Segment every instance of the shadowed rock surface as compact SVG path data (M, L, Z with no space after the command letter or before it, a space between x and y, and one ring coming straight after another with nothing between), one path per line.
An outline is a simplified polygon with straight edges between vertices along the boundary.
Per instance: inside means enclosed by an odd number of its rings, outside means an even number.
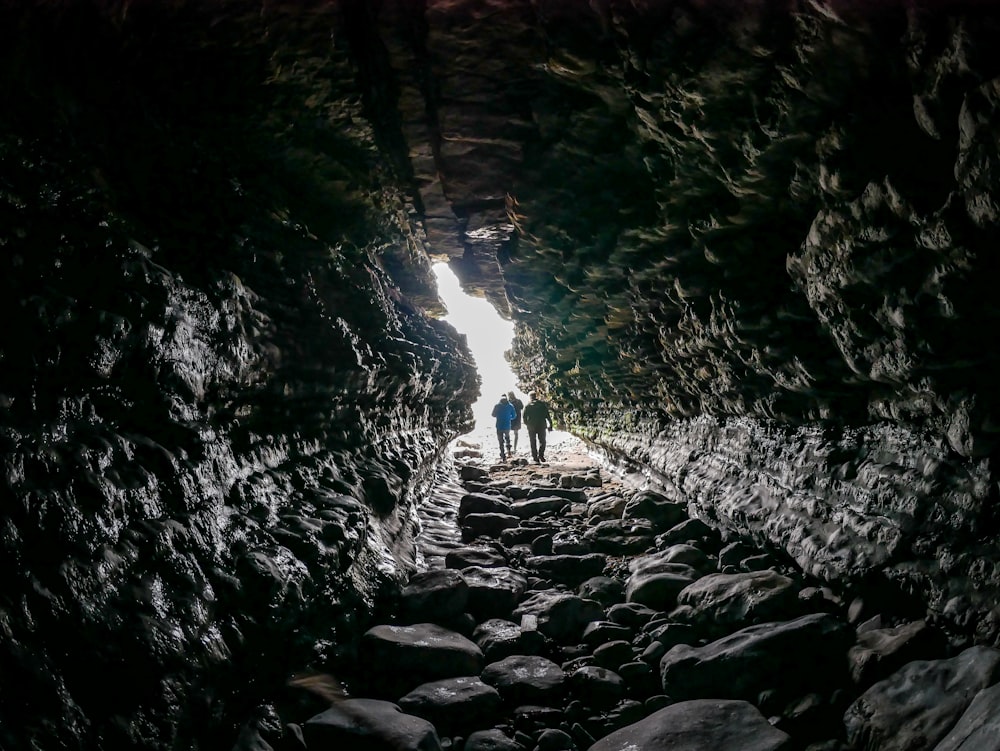
M522 602L576 602L566 624L542 611L541 629L576 641L600 605L570 590L597 571L568 569L577 554L627 583L625 558L690 543L711 559L715 536L731 546L718 576L765 570L806 584L784 616L839 607L852 625L885 613L887 630L920 620L946 633L951 648L1000 643L997 447L1000 314L997 303L1000 14L986 2L925 3L482 0L267 2L0 1L0 417L3 469L0 533L0 744L6 749L226 749L282 734L290 705L305 719L310 702L284 687L296 670L357 672L357 645L420 564L418 514L439 489L455 482L448 443L471 428L479 381L464 337L443 321L430 264L447 260L469 292L487 299L517 327L510 359L523 387L544 393L559 423L620 469L644 477L646 495L599 499L593 473L529 483L503 501L517 513L466 524L469 548L424 550L452 568L511 565L504 578L469 574L469 608L446 627L471 637L476 618L509 617ZM691 626L666 612L637 629L630 659L689 638ZM595 727L625 726L651 707L632 699ZM544 526L585 499L597 501L558 528ZM810 699L782 719L809 725ZM500 532L517 552L471 539ZM657 609L681 591L661 577ZM586 746L584 723L558 731Z

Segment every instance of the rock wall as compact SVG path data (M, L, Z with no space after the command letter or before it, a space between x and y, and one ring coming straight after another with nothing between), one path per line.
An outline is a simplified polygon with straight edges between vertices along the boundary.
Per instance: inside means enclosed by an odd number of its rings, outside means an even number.
M694 514L766 545L820 579L879 580L983 641L997 642L997 421L996 190L999 15L986 3L926 3L478 0L166 3L0 3L0 310L0 417L5 472L0 563L14 581L0 597L0 744L14 748L229 748L243 723L272 721L265 708L290 671L313 663L335 668L382 589L412 562L414 515L450 438L469 428L478 385L463 338L441 322L429 262L446 258L472 293L486 297L518 325L511 360L525 387L548 395L562 424L688 502Z
M470 259L480 250L498 258L499 274L460 267L468 284L490 293L501 280L518 335L511 356L524 388L545 391L567 428L668 485L702 517L767 542L819 577L882 578L983 639L996 641L996 567L997 307L993 302L997 201L993 167L997 159L996 94L1000 60L992 43L1000 16L981 3L592 3L587 9L560 2L510 3L428 3L412 58L431 77L426 98L441 125L429 138L440 148L436 181L465 222L454 230ZM463 159L455 163L451 134L463 134ZM502 196L507 216L490 219Z
M284 696L286 679L296 670L337 665L385 588L413 566L416 504L426 493L446 442L469 427L479 383L463 337L422 311L440 307L400 174L382 152L370 110L376 91L359 77L365 58L353 50L360 22L337 9L252 8L247 4L66 4L0 12L0 79L5 105L0 122L0 303L5 324L0 349L0 417L3 445L0 625L0 745L7 749L232 748L242 723L278 721L265 707Z

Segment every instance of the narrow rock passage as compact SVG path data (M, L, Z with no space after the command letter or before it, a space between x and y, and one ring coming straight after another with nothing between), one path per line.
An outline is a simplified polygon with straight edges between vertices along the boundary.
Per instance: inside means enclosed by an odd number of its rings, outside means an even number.
M727 539L662 494L607 471L575 438L555 435L545 465L529 463L527 446L502 464L488 434L456 441L454 476L444 478L421 514L421 567L398 595L386 622L368 629L359 644L352 697L309 719L294 734L309 751L355 749L397 751L517 751L736 750L966 749L987 716L997 717L993 687L1000 681L1000 651L950 638L877 590L840 593L806 580L790 563L741 539Z
M494 431L484 428L461 437L453 445L453 455L459 466L446 465L439 476L433 494L419 509L421 532L418 537L418 564L421 570L445 567L444 557L448 551L463 544L457 517L461 497L469 491L463 486L462 475L478 475L480 469L488 469L491 477L521 485L558 483L559 478L598 470L598 459L588 451L584 443L569 433L558 431L550 432L547 445L547 461L540 465L532 464L526 431L522 430L519 442L510 462L501 462ZM626 486L638 484L639 479L608 473L606 469L601 475L605 490L616 488L623 492Z

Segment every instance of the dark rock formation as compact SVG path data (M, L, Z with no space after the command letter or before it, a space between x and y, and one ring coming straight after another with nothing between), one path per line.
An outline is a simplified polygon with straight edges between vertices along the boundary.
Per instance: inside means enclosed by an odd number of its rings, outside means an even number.
M725 535L747 539L808 576L873 593L901 617L947 627L958 641L1000 642L1000 563L998 497L1000 312L993 289L997 278L1000 16L986 3L801 1L768 3L524 0L131 2L127 0L0 2L0 394L3 468L0 561L7 583L0 598L0 744L6 748L231 748L242 726L271 724L288 674L311 664L337 671L383 597L412 565L416 507L434 482L447 442L469 428L478 382L463 338L443 322L429 264L447 259L471 292L486 297L518 327L511 358L524 386L544 392L561 423L618 462L645 471L665 498ZM552 539L548 553L579 554L589 541Z
M0 565L6 573L0 611L0 744L7 748L228 748L264 698L272 699L291 673L314 661L336 663L383 586L413 563L414 506L430 486L443 443L468 427L478 382L461 336L421 311L440 307L403 187L406 173L380 146L373 89L362 76L365 25L344 9L262 8L253 3L188 4L71 3L3 5L0 14L0 85L5 105L0 121L0 306L5 326L0 349L0 403L4 468Z

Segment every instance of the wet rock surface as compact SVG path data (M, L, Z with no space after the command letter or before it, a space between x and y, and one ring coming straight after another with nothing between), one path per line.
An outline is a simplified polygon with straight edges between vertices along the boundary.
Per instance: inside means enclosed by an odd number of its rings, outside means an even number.
M508 564L501 569L476 566L444 568L440 557L401 589L393 621L405 616L414 594L437 580L453 582L456 594L466 591L454 577L476 579L491 571L520 576L525 585L504 600L504 616L487 618L470 609L466 626L484 660L465 664L463 676L427 682L401 694L400 674L424 662L441 670L448 662L431 655L437 641L465 642L463 637L426 627L436 638L386 624L371 631L412 635L415 661L395 659L392 674L376 675L368 667L375 661L361 654L358 672L341 675L351 691L396 702L412 719L384 712L384 723L401 722L401 738L418 718L433 723L440 747L462 751L499 748L514 751L628 751L634 749L809 749L817 751L972 748L997 721L995 691L1000 684L1000 649L970 645L959 636L913 620L891 600L876 600L877 590L823 590L792 561L727 532L713 536L689 517L686 508L639 484L643 478L624 476L594 463L580 442L555 442L548 464L495 463L488 448L481 463L488 473L464 482L497 503L515 503L507 491L527 495L574 477L600 475L602 482L561 505L540 505L519 516L523 523L552 521L561 531L579 533L604 522L611 507L627 519L694 533L679 535L689 541L601 558L600 572L580 581L538 573L531 542L499 543L500 532L486 530L471 543L501 553ZM469 492L456 484L443 487L425 513L437 519L445 505L456 529L472 507ZM672 577L659 596L637 601L629 582L664 571ZM454 535L445 544L441 529L432 528L426 541L439 553L442 545L460 551L470 542ZM455 613L442 607L438 624L454 624ZM393 735L388 726L377 731L379 738ZM324 721L322 712L304 725ZM288 738L269 739L279 748ZM325 747L306 741L308 751Z
M954 658L972 643L1000 645L1000 482L1000 309L997 305L1000 15L991 2L657 2L541 0L115 1L0 2L0 502L0 745L6 749L262 750L263 738L301 750L302 725L283 733L285 718L313 716L287 679L298 668L354 675L361 636L374 627L432 624L493 652L490 663L526 654L551 660L567 675L565 707L515 706L494 731L428 730L424 721L378 743L479 748L580 748L673 705L659 670L673 649L748 657L726 638L766 644L760 629L825 614L855 628L846 687L788 698L757 681L752 707L688 705L682 717L731 716L757 734L759 711L780 733L837 748L845 698L898 676L860 706L848 737L888 745L905 665ZM512 359L520 385L544 392L559 424L647 483L626 493L595 467L450 465L446 445L469 428L479 383L464 338L443 321L430 263L447 260L466 286L516 323ZM995 699L979 693L943 741L947 748L982 743ZM391 704L325 723L338 738L395 717ZM447 569L465 578L467 589L417 579L392 613L383 609L414 572ZM497 498L496 507L460 515L450 489ZM948 721L930 713L915 721L914 746L939 738ZM521 635L478 636L488 618L511 622ZM462 445L460 461L489 453ZM634 739L660 737L645 725Z

